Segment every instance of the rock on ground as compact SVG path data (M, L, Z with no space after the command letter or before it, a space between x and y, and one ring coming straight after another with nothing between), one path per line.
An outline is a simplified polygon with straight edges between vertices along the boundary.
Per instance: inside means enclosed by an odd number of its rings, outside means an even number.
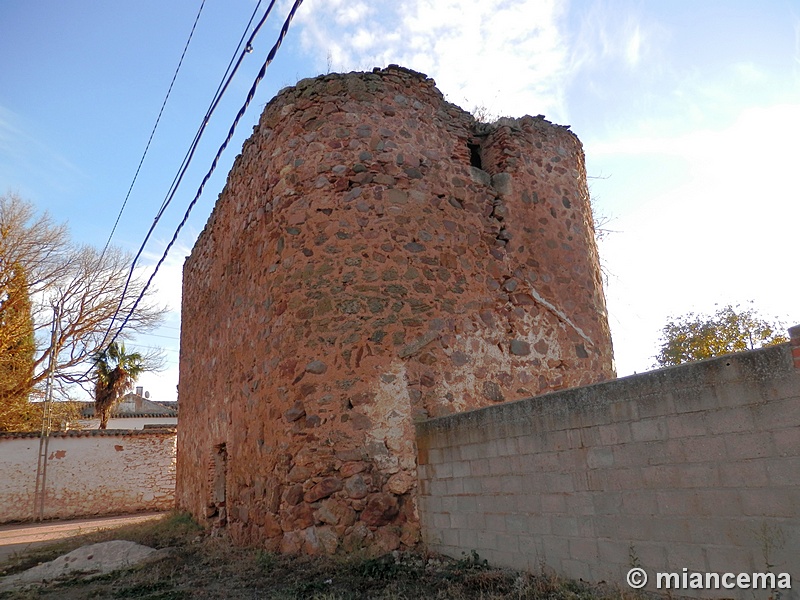
M0 581L0 591L4 591L35 584L44 583L66 576L82 573L95 575L108 573L119 569L131 567L147 561L153 560L160 551L129 541L115 540L81 547L52 561L44 563L20 573L6 577Z

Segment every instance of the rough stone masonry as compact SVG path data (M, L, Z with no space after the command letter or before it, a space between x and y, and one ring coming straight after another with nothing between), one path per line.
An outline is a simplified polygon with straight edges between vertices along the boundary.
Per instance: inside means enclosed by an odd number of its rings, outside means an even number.
M613 378L612 354L581 144L567 128L530 116L485 125L444 99L431 78L398 66L366 73L333 74L305 80L280 92L268 105L228 176L228 183L184 267L180 374L177 503L207 524L227 528L234 541L289 552L326 553L364 548L382 552L415 545L419 539L414 421Z

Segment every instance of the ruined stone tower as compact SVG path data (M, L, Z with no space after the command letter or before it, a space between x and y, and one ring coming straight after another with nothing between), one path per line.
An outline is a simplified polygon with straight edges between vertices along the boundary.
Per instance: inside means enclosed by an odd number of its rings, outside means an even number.
M429 77L396 66L370 73L331 74L282 90L269 104L235 164L212 215L184 266L178 452L177 504L207 523L227 527L235 541L286 551L325 552L361 547L388 550L417 543L415 421L613 377L612 355L581 146L569 129L529 116L486 125L444 99Z

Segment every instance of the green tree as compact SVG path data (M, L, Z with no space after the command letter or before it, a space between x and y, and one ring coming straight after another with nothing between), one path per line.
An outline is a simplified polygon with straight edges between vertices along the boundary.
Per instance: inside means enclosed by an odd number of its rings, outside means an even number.
M29 400L33 387L35 345L34 328L26 275L24 269L17 263L6 270L8 275L0 280L0 431L22 430L35 428L39 415Z
M784 327L778 322L771 322L761 316L753 309L742 309L729 305L718 310L712 315L701 315L690 313L670 320L662 330L661 348L656 358L659 366L671 366L718 356L730 353L749 350L782 343L789 339L781 333Z
M146 370L145 357L137 352L127 353L124 345L114 342L110 346L96 354L94 360L95 388L94 394L95 400L95 416L100 418L100 429L106 429L111 408L121 399L124 394L132 389L134 383L140 374Z

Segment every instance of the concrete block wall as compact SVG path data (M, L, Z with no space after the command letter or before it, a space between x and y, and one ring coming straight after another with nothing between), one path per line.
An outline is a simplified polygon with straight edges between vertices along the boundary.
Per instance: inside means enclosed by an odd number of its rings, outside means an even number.
M141 431L113 430L91 430L53 433L49 438L45 488L44 519L66 518L145 511L168 510L174 507L176 447L176 433L174 429ZM34 500L40 440L39 434L0 433L0 523L32 520L34 516Z
M417 427L421 518L424 540L433 549L456 557L474 550L494 564L536 571L546 568L567 577L624 584L626 572L637 562L653 577L656 571L762 572L770 562L775 573L790 572L796 587L800 581L800 371L796 363L800 336L793 330L793 343L666 369L418 423ZM725 590L725 596L737 596L737 590Z

